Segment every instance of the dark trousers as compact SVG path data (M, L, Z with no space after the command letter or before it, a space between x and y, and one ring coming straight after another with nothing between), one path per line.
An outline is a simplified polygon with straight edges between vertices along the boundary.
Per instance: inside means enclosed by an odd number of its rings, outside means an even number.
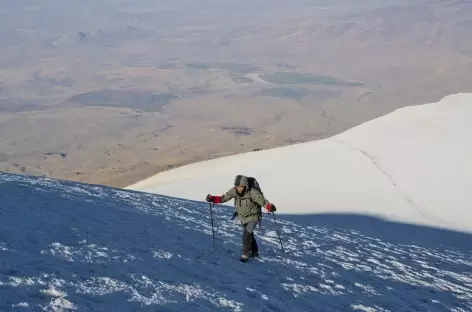
M243 255L245 255L249 256L258 252L258 248L256 240L254 236L254 230L258 222L252 221L242 225L243 229L242 243L243 245Z

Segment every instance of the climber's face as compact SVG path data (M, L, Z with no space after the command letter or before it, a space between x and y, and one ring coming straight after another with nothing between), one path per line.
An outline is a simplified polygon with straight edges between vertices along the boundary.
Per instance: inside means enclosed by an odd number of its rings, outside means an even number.
M245 190L245 186L236 186L236 189L239 194L244 194Z

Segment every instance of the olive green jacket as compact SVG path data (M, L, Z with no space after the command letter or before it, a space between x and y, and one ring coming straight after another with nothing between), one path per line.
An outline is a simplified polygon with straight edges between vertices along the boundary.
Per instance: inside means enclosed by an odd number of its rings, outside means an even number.
M237 192L235 188L232 188L224 194L221 198L221 203L227 202L232 199L235 199L234 205L239 219L241 223L245 224L252 221L258 221L260 218L262 213L261 211L261 207L265 207L269 202L264 197L258 190L252 188L245 192L243 196L240 196Z

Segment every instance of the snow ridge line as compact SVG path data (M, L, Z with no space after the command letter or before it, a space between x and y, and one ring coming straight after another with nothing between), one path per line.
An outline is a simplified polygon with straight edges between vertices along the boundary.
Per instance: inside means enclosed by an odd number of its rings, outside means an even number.
M426 217L431 218L431 216L425 213L413 200L405 191L401 189L391 175L382 168L374 158L373 156L369 155L366 151L353 147L341 140L333 140L350 149L358 152L362 154L370 160L382 173L382 174L386 176L397 191L402 194L402 195L404 199L409 205L411 207L417 211L423 216Z

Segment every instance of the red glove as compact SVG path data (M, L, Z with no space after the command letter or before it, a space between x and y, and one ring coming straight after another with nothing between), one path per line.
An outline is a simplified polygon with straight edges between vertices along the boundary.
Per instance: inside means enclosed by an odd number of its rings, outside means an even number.
M275 212L276 210L276 209L275 205L274 205L270 203L268 203L265 207L265 208L267 211L268 212Z
M206 201L209 202L217 203L221 203L221 197L219 196L213 196L209 194L208 194L206 198Z

